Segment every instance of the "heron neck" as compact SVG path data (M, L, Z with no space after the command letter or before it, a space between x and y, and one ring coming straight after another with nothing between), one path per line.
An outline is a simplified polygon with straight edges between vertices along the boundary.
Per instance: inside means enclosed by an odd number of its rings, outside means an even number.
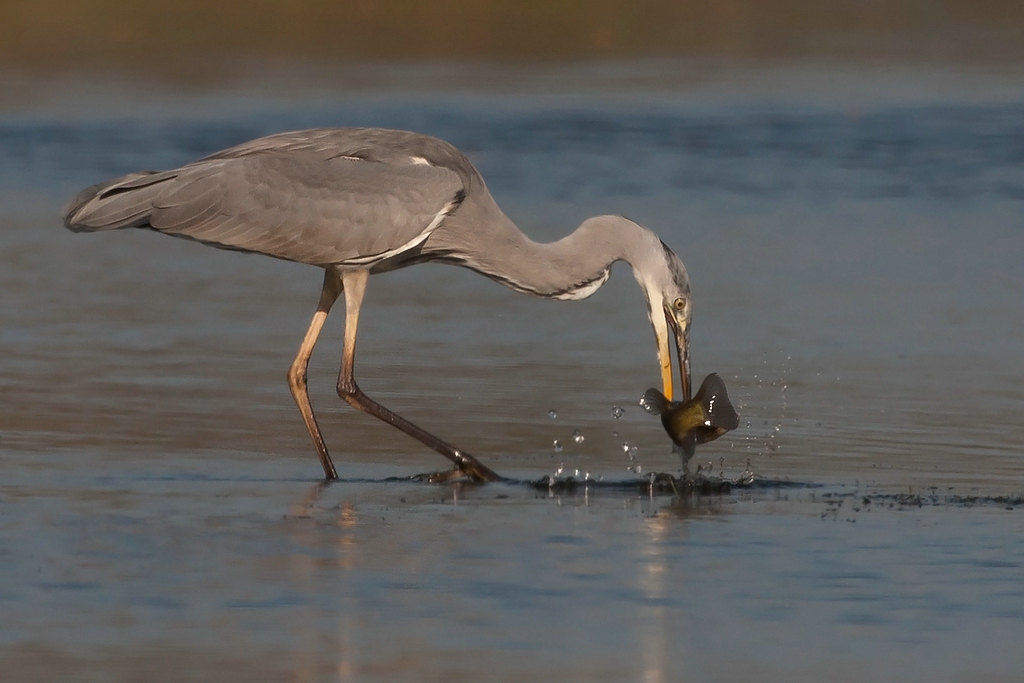
M620 260L630 263L638 280L643 279L637 265L646 262L645 252L662 249L660 240L654 233L621 216L599 216L588 219L566 237L550 243L538 243L527 237L495 206L487 212L488 220L473 220L472 211L451 217L461 219L439 227L425 244L425 250L448 262L470 268L516 290L547 298L566 299L581 299L591 295L607 280L612 264Z

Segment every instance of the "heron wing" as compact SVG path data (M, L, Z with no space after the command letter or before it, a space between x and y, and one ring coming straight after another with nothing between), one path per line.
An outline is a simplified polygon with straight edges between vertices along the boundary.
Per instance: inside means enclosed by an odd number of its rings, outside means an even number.
M368 264L414 247L461 201L463 183L454 171L427 163L379 161L309 148L278 148L234 149L190 164L158 184L144 185L150 191L160 188L153 198L147 227L169 234L186 237L225 248L262 253L284 259L317 265L356 263Z

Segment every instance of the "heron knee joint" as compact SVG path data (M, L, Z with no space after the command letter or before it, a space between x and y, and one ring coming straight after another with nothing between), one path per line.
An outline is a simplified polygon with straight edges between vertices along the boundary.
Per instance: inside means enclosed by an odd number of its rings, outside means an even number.
M289 369L287 373L287 380L290 387L297 388L307 387L307 374L306 369L303 365L297 364L293 364Z
M336 388L339 396L347 401L352 397L356 396L360 391L354 380L339 380Z

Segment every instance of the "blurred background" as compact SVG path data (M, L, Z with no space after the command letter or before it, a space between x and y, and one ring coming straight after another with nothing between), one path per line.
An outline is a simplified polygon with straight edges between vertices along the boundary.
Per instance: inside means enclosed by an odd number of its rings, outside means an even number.
M248 70L283 60L350 61L390 60L509 61L534 64L559 61L652 58L701 58L749 61L827 59L896 59L980 62L1019 60L1024 54L1024 7L1005 0L841 0L825 3L808 0L714 0L707 2L655 0L539 1L389 0L265 2L105 2L101 0L53 0L26 3L9 0L0 5L0 65L44 74L86 68L165 78L212 79L236 69Z
M211 86L242 77L256 78L298 65L345 71L344 84L378 85L379 78L359 74L356 65L413 64L534 67L641 60L687 60L687 68L667 69L681 82L694 77L694 67L773 66L798 63L919 64L995 67L1018 64L1024 55L1024 7L1008 0L844 0L822 3L811 0L729 0L701 2L659 0L578 2L570 0L536 1L390 0L263 2L107 2L100 0L48 0L41 2L0 2L0 70L30 80L16 84L31 90L39 79L66 78L69 74L140 79L194 87ZM448 87L487 86L494 74L477 78L460 71L443 80ZM5 100L17 99L19 87L8 83ZM641 82L651 77L634 73ZM338 83L338 72L327 81Z
M1024 453L1024 3L992 0L643 0L263 2L0 0L0 663L17 680L429 680L1018 681L1024 668ZM361 322L357 374L366 392L514 480L477 489L390 480L442 467L441 459L387 426L351 410L335 396L342 316L331 317L310 366L310 393L343 482L317 489L320 468L283 380L320 292L317 270L138 231L76 235L61 228L60 208L83 187L133 170L170 168L261 135L310 127L356 125L411 129L448 139L471 156L504 211L533 239L555 240L595 213L622 213L655 230L685 261L694 287L694 379L719 371L744 417L738 430L702 448L690 466L730 480L753 471L756 484L725 496L687 498L642 494L647 474L682 470L658 421L642 413L636 400L660 378L643 300L625 265L586 302L535 301L457 267L421 266L372 278ZM576 494L533 489L525 483L557 472L580 483Z

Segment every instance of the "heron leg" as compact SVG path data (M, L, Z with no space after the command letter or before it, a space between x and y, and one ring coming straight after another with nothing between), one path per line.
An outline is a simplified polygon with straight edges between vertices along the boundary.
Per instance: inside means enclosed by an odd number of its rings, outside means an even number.
M288 372L287 378L292 395L298 407L316 450L327 480L337 479L337 473L328 452L310 403L307 386L307 371L309 359L330 310L342 291L342 279L338 269L329 266L326 270L319 304L297 354Z
M445 442L398 415L366 396L357 385L354 376L354 362L358 320L369 272L365 270L345 270L341 275L345 295L346 311L345 333L341 368L337 388L340 397L352 406L377 418L395 427L432 448L453 462L459 472L478 481L496 481L502 479L499 475L480 463L471 455Z

